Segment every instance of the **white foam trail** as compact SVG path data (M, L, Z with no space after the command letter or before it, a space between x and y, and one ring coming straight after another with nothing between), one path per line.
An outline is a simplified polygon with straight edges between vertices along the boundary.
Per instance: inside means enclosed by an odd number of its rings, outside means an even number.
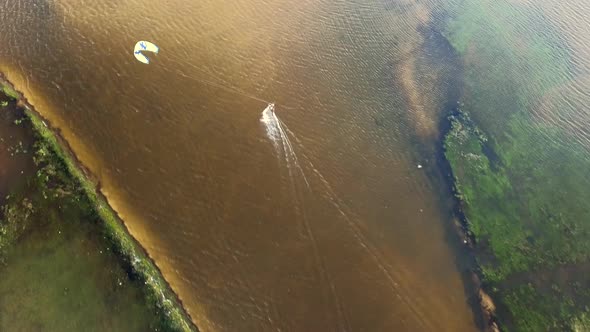
M260 120L265 126L268 138L271 140L277 151L280 155L282 137L279 126L280 124L276 115L273 111L274 105L270 104L262 111L262 116Z
M343 313L342 304L332 277L327 269L325 260L321 252L311 224L309 223L307 210L305 204L304 192L298 186L295 178L297 170L305 182L308 193L312 191L308 179L299 162L299 160L287 133L288 129L277 116L274 111L274 104L269 104L262 112L261 122L265 125L268 137L273 143L277 152L277 156L283 157L287 164L287 168L294 202L297 209L301 214L304 227L311 242L317 265L318 272L323 280L328 284L338 317L338 330L349 330L348 325Z
M360 244L374 260L379 268L390 283L391 288L417 317L420 317L420 323L430 325L431 321L426 321L422 311L418 309L418 305L411 301L411 295L405 294L403 289L399 287L394 273L399 274L404 274L405 272L395 268L390 264L383 257L378 248L374 246L364 233L355 215L346 205L333 188L329 182L315 166L303 150L301 155L309 168L317 177L323 185L330 201L349 226L354 237L358 240ZM303 176L309 189L309 185L293 149L289 134L295 141L297 147L305 150L303 143L275 114L275 118L278 122L277 127L281 137L281 142L287 146L286 151L290 151L297 167ZM403 299L399 296L403 294ZM390 270L396 270L392 273Z
M267 135L272 142L274 146L278 156L282 156L286 159L289 170L293 165L298 169L305 182L308 189L311 190L309 182L299 162L299 160L287 133L283 127L284 125L280 119L279 119L274 111L274 104L269 104L263 111L260 121L265 125ZM291 172L289 176L294 176Z
M313 245L316 258L321 266L320 271L329 283L336 304L339 317L343 317L340 306L340 301L331 277L325 267L325 263L321 254L310 223L308 222L303 193L297 189L294 177L293 166L299 171L306 184L308 192L312 191L289 136L294 139L297 147L304 150L301 153L303 160L323 185L328 199L340 214L359 243L373 259L389 282L389 286L401 301L405 303L415 316L419 318L419 323L431 330L432 322L427 319L420 308L420 304L416 304L411 295L398 285L397 277L407 273L402 269L396 268L387 262L380 251L365 234L362 226L355 215L347 206L328 181L305 153L305 147L295 134L279 119L274 111L274 104L269 104L262 113L261 122L265 124L268 137L273 143L277 152L277 156L282 157L286 160L295 202L301 209L304 224Z

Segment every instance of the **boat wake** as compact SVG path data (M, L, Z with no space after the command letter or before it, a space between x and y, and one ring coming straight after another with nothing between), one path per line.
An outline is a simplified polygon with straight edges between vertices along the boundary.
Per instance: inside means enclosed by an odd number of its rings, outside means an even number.
M298 148L305 150L303 143L280 119L275 112L275 103L270 103L262 112L260 121L264 124L267 136L273 145L280 161L285 161L289 175L293 199L302 219L304 227L313 247L314 255L319 267L318 271L327 284L336 307L336 314L341 318L340 322L345 322L342 305L332 277L327 269L325 260L320 250L312 225L308 220L309 216L305 203L306 189L308 194L313 192L307 177L292 144L291 137L295 142ZM315 166L310 159L304 152L300 151L307 169L311 170L313 178L318 180L325 196L340 215L342 219L348 226L354 237L374 261L388 281L391 289L397 296L413 313L426 328L432 323L427 319L414 301L411 294L401 287L397 280L402 276L406 274L404 270L395 267L388 263L381 252L366 235L354 212L350 210L321 172ZM303 180L306 187L301 187L301 182L296 181L299 174ZM342 330L347 330L346 326Z
M310 190L310 186L307 178L299 162L299 160L296 154L291 141L287 133L288 129L277 116L275 112L275 103L270 103L263 111L260 121L265 125L267 136L272 142L278 156L282 156L287 161L287 165L291 177L293 177L293 170L296 169L300 173L304 180L308 189Z
M263 110L262 115L260 121L264 124L268 138L270 139L278 153L280 153L281 147L281 142L280 127L279 129L280 123L274 111L274 107L275 107L273 103L271 103Z

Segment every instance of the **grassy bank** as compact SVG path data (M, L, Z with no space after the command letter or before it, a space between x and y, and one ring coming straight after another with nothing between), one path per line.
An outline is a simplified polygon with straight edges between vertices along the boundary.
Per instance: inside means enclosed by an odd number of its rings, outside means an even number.
M159 329L174 331L195 331L195 327L158 269L140 246L131 236L124 225L97 189L96 184L91 181L64 142L51 130L40 116L28 106L23 110L35 134L34 157L39 169L36 174L32 191L40 194L7 204L0 234L0 249L8 250L29 227L25 224L33 220L29 216L40 211L52 212L48 204L58 205L60 210L68 204L74 206L70 211L76 211L88 219L94 220L103 230L104 239L119 258L123 266L129 273L133 279L144 285L143 292L148 304L157 312ZM21 98L9 84L5 82L2 85L2 91L11 98ZM81 216L73 215L71 219L76 220Z
M589 324L590 291L589 263L590 259L590 182L588 176L590 161L586 148L577 143L567 131L533 115L541 100L551 91L567 82L571 74L566 48L550 37L557 34L542 24L547 21L541 15L508 1L457 1L450 20L443 28L446 37L464 61L463 94L460 109L450 118L451 127L444 141L445 155L452 168L455 192L469 228L477 242L475 250L485 288L496 301L498 319L505 331L583 331ZM576 111L564 108L553 110L560 113ZM523 32L522 24L528 24L530 28Z
M0 83L0 92L7 96L8 97L13 99L17 99L19 98L19 94L14 90L12 86L4 82Z

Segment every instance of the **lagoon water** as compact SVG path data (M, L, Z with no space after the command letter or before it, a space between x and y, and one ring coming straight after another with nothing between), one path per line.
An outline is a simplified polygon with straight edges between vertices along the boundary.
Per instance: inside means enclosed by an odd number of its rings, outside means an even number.
M437 29L460 1L375 0L320 0L154 1L10 0L0 3L0 68L31 102L62 133L80 159L98 179L107 198L158 265L202 331L472 331L477 329L449 232L450 216L449 197L436 166L439 122L449 104L458 97L461 62ZM590 12L581 2L568 1L562 14L552 2L503 1L512 11L542 10L575 54L587 54L587 42L574 37L583 32L584 13ZM277 102L276 114L287 129L298 164L276 148L259 117L269 101ZM136 61L132 52L137 40L151 40L162 49L149 66ZM590 136L574 117L588 121L587 113L573 111L564 121L582 144ZM583 83L587 63L581 55L574 64ZM577 90L580 101L587 97L577 83L560 91L560 96ZM561 121L558 112L542 118ZM558 26L563 14L572 23Z

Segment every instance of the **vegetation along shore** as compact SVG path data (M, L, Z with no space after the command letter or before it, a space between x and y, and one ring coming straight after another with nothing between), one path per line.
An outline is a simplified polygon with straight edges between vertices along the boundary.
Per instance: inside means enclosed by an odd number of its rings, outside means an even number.
M11 154L27 152L30 156L34 170L29 176L22 171L22 176L27 178L18 185L11 186L9 195L3 200L2 215L0 222L0 259L3 264L2 268L10 269L18 265L16 257L25 257L25 252L45 241L52 254L59 251L63 247L62 240L39 235L34 229L41 228L47 233L54 229L57 234L64 234L72 227L88 230L87 235L100 243L93 246L102 253L108 250L115 259L117 267L110 268L111 274L116 275L119 285L123 285L124 280L132 284L136 288L144 308L140 310L146 311L147 328L158 331L196 331L197 329L183 308L179 300L145 251L128 232L125 226L98 190L95 182L91 181L87 172L69 149L67 144L34 109L26 100L4 77L0 77L0 99L3 112L14 112L14 125L26 127L31 136L30 142L24 144L20 142L13 149ZM45 239L33 242L28 239L38 236ZM48 288L54 287L51 280L46 280ZM86 241L82 248L88 249L90 241ZM74 235L70 240L74 242L81 240ZM96 258L97 265L106 260ZM5 323L2 318L0 314L0 324ZM119 270L123 271L122 275L116 274ZM68 313L62 313L66 318Z
M549 92L566 83L572 72L565 47L558 47L560 41L549 38L559 34L550 32L521 37L518 22L545 21L542 17L529 20L523 15L541 15L523 10L515 10L514 6L490 1L475 4L458 0L460 6L441 30L463 61L463 92L457 108L449 117L450 127L444 139L445 156L451 167L455 193L478 264L484 290L494 299L493 319L504 331L590 331L590 222L588 170L590 166L587 147L577 143L564 128L542 120L534 110ZM497 11L513 15L496 15Z

